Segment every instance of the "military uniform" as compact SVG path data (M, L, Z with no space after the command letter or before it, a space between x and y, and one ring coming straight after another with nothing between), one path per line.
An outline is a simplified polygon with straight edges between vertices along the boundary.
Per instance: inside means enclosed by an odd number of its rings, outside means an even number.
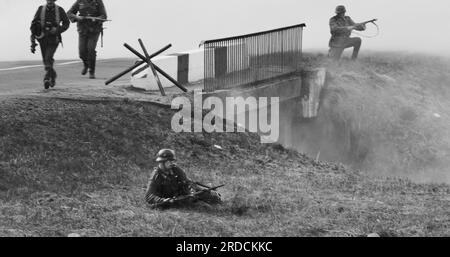
M96 60L97 52L96 54L96 49L99 37L103 32L103 21L93 21L89 19L77 20L77 14L82 17L94 17L103 19L107 19L107 14L102 0L77 0L68 12L69 19L73 22L78 22L77 26L79 35L79 58L83 61L84 67L82 74L85 75L88 69L92 79L95 78Z
M356 59L358 55L361 45L361 38L357 37L350 37L352 31L345 27L351 26L355 26L357 24L348 16L342 16L336 15L330 19L329 23L331 34L332 35L329 42L330 51L329 52L329 57L339 60L344 50L347 48L353 47L352 59ZM354 29L359 30L364 30L364 26L358 26Z
M39 7L34 17L30 28L32 35L32 42L36 39L38 40L46 73L44 77L44 82L45 88L52 87L54 86L57 75L54 69L54 55L60 42L62 42L61 34L69 28L70 22L64 9L56 5L53 6L43 5ZM56 29L53 34L52 29Z
M189 201L190 200L180 202L168 203L166 201L172 198L191 194L201 190L195 183L188 179L184 171L176 165L171 165L164 171L158 167L155 168L151 176L151 178L147 186L147 190L145 196L145 201L153 207L178 207L187 205L193 202ZM210 204L216 204L221 202L220 194L214 191L207 191L199 195L196 200Z

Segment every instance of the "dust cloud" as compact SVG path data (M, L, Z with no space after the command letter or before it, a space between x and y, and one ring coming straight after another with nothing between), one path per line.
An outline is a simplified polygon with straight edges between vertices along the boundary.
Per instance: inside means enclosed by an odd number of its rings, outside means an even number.
M384 54L371 52L356 63L345 61L338 65L318 61L328 68L327 86L324 91L318 117L314 119L302 119L298 98L283 103L280 113L284 114L280 119L282 131L281 144L307 154L322 161L337 161L375 176L386 176L407 177L416 182L450 183L450 115L448 111L450 107L450 90L448 86L450 82L450 61L444 58L422 55L416 56L397 53Z

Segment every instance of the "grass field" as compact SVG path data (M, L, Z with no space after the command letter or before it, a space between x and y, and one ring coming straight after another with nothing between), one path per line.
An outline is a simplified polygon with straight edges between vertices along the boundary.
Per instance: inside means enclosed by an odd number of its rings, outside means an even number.
M375 232L383 236L450 236L450 187L443 184L416 184L406 179L372 177L358 171L349 169L339 164L316 162L303 155L276 145L260 145L258 135L244 133L206 134L175 134L170 128L171 110L147 104L128 101L116 102L94 102L8 98L0 101L0 236L66 236L72 232L84 236L363 236ZM154 163L155 153L163 146L177 150L178 163L192 179L205 183L226 184L220 191L225 201L223 205L210 209L175 209L162 211L148 208L143 201L144 188ZM222 146L221 151L213 145Z

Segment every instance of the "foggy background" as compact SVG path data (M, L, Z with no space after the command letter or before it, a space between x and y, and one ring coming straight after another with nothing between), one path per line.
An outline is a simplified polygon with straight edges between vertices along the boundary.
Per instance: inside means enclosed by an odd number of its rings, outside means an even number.
M174 45L167 53L198 48L199 41L256 32L306 22L303 44L305 49L313 49L326 50L329 37L328 19L334 15L335 5L342 4L347 6L347 14L357 22L378 17L381 33L377 38L363 39L363 49L417 51L449 56L450 35L446 32L450 26L450 1L446 0L421 1L417 0L400 0L396 1L380 0L373 1L339 0L318 0L314 1L298 0L169 0L162 1L147 0L104 0L109 19L114 20L105 24L104 48L98 48L99 58L134 57L122 45L125 41L137 47L137 38L142 37L150 51L156 50L169 43ZM0 30L2 34L0 42L0 61L17 60L40 60L39 51L36 55L30 54L29 29L31 21L39 5L44 4L45 0L0 0ZM63 34L64 48L57 51L56 59L78 59L76 23L72 23L68 31ZM58 0L57 3L67 11L76 0ZM375 27L369 26L366 35L372 35L376 33Z

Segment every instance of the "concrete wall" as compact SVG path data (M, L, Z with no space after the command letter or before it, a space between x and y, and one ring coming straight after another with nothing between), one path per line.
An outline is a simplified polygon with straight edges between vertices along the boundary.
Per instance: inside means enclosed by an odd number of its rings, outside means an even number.
M263 85L259 87L243 90L236 90L220 91L202 94L203 100L203 106L212 106L215 100L214 98L219 98L223 104L223 113L214 113L218 116L228 121L224 125L226 131L234 131L234 124L243 130L247 130L251 132L255 132L260 134L262 143L274 143L278 142L280 133L284 133L284 126L278 126L280 116L285 115L279 111L281 106L284 102L300 97L302 90L302 78L299 76L288 79L284 79ZM266 131L261 130L261 119L260 115L264 116L272 127L269 133ZM232 98L241 104L236 106L232 105L228 106L227 98ZM279 100L271 99L276 96ZM237 100L238 96L242 100ZM275 103L276 108L272 105ZM230 117L227 113L231 113Z
M302 78L303 82L301 96L302 118L312 118L317 117L320 103L320 98L322 90L325 85L326 75L326 70L323 68L319 69L302 71Z
M281 79L252 88L248 89L218 91L209 93L202 92L203 105L211 106L211 97L216 97L220 99L222 103L226 103L226 97L241 97L245 100L249 97L253 97L258 100L256 108L247 108L243 111L237 111L235 117L235 121L240 120L245 122L237 125L250 129L251 125L248 117L251 115L258 115L258 112L264 111L270 113L271 111L269 106L271 97L278 97L280 105L280 123L285 124L286 122L283 116L296 117L296 118L309 119L317 117L320 104L320 99L321 93L325 85L326 73L326 69L315 69L302 72L297 76L289 78ZM289 129L287 126L280 126L280 133L284 134L291 133L284 130ZM259 99L266 96L267 100L263 104ZM224 116L227 112L227 106L224 106ZM219 115L223 118L227 117Z
M302 88L302 81L301 77L293 77L295 78L285 79L263 85L259 87L248 89L219 91L210 93L203 93L203 97L205 100L209 96L214 96L219 98L225 101L226 97L243 97L244 99L248 97L279 97L280 102L301 96Z

